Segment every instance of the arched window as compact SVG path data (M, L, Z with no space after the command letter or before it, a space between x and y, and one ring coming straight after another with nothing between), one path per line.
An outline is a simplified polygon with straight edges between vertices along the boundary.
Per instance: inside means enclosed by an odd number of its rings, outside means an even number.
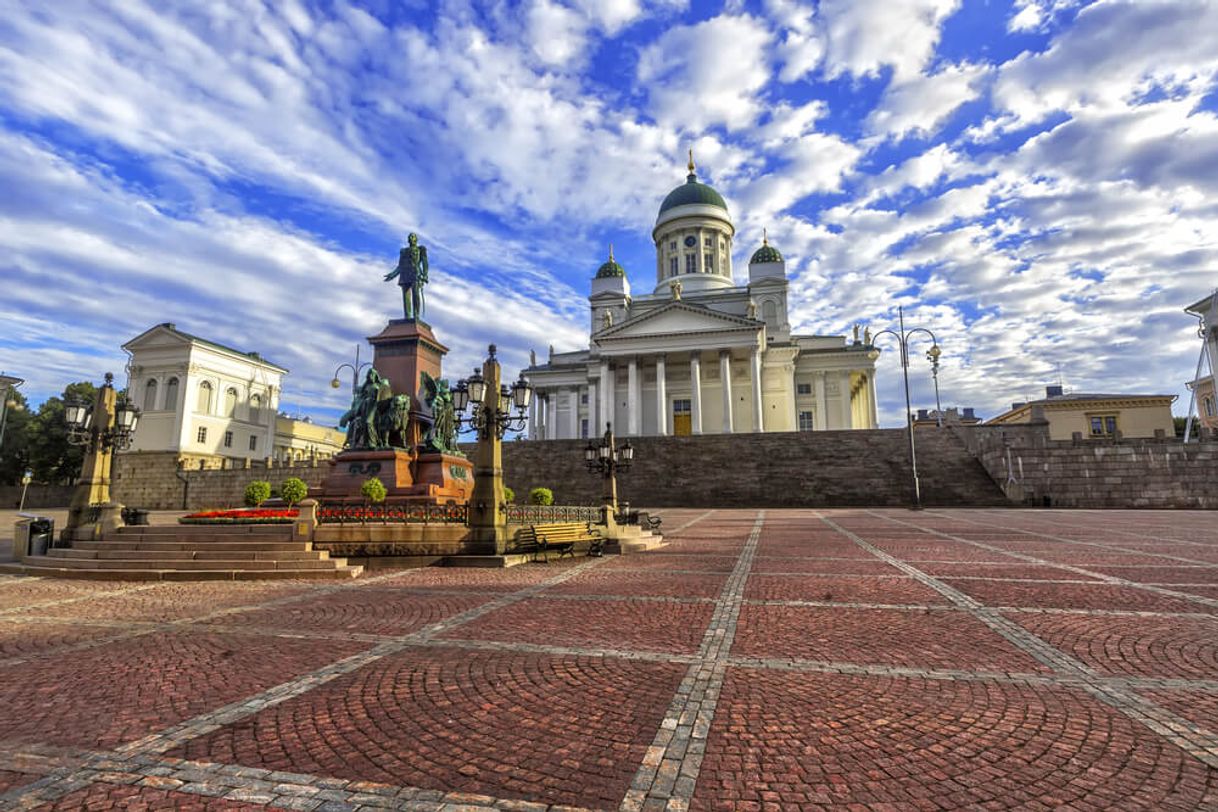
M196 410L198 413L207 414L211 414L213 392L211 384L207 381L202 381L199 385Z
M763 320L767 322L772 322L776 320L776 304L772 301L765 301L762 305L762 312Z
M225 416L232 417L235 415L238 395L236 388L228 387L225 394L224 411Z
M178 378L174 377L169 379L166 385L164 405L165 410L175 411L177 406L178 389L179 383Z
M143 404L143 411L148 412L156 409L157 382L155 379L151 379L146 383Z
M1205 412L1207 416L1214 416L1215 412L1214 401L1212 397L1206 397L1204 400L1204 406Z
M250 396L249 407L249 421L256 424L260 421L261 398L259 394L255 394Z

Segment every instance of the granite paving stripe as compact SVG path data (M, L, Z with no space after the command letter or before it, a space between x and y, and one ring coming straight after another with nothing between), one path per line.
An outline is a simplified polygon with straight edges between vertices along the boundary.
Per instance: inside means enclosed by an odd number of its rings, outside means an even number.
M687 809L697 784L708 733L714 718L716 704L722 685L743 601L744 590L758 545L766 515L766 511L760 511L736 566L725 583L698 652L698 659L691 663L648 750L618 808L624 812L639 812L656 808L676 811Z

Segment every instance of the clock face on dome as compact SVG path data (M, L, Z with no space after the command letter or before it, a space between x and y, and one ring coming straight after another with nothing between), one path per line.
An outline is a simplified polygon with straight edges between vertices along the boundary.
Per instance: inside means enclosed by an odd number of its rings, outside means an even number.
M696 238L693 236L687 236L684 241L684 245L687 247L693 247L696 243Z

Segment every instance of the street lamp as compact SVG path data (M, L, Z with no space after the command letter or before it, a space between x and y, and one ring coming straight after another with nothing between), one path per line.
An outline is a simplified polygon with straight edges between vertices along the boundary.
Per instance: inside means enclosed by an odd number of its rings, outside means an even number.
M497 394L488 390L488 383L481 370L476 369L469 378L458 381L453 391L453 406L457 414L458 432L477 431L479 440L488 439L492 434L500 441L508 430L518 431L523 429L527 422L527 411L532 399L533 389L523 375L510 387L499 385ZM488 347L489 355L487 362L499 367L496 358L497 347L493 344ZM472 404L472 410L468 418L464 413Z
M120 400L113 389L113 375L106 372L104 384L98 388L93 404L73 400L65 403L64 419L68 427L68 440L72 444L84 447L85 451L81 475L70 503L68 520L64 533L65 538L93 538L120 525L122 506L110 501L110 482L113 452L130 448L141 412L124 396ZM77 531L87 525L92 525L91 530Z
M941 409L938 409L938 390L937 379L938 363L941 352L936 337L930 329L918 327L906 330L903 317L903 307L898 305L899 332L888 328L873 334L872 343L883 334L890 334L898 340L900 348L900 355L903 374L912 481L913 487L914 509L921 509L920 483L917 468L916 450L913 417L910 397L909 374L909 343L915 333L924 333L932 339L932 346L926 355L932 364L932 373L935 379L936 397L936 405L939 412L939 425L941 426Z
M932 368L932 376L934 384L937 424L938 429L943 427L942 410L940 403L939 387L938 383L939 359L942 351L936 342L926 353L926 358L931 362Z
M24 379L4 375L0 372L0 447L2 449L10 398L23 383ZM12 408L18 408L17 402L13 399Z
M339 372L344 368L352 369L352 396L354 397L359 385L359 373L366 367L371 366L371 362L360 363L360 346L358 343L356 347L354 364L350 363L343 363L336 367L330 384L332 388L337 389L341 387L341 382L338 376Z
M605 431L598 445L590 441L584 452L586 468L590 473L603 475L603 488L602 503L609 518L615 516L618 509L616 473L628 471L632 466L635 450L628 440L621 448L616 447L611 425L607 422Z
M117 398L113 421L94 421L94 412L98 410L97 404L87 404L77 400L65 400L65 421L68 427L68 440L70 444L86 447L87 454L112 450L126 450L131 446L141 411L130 403L125 395ZM112 389L113 375L106 372L104 388Z

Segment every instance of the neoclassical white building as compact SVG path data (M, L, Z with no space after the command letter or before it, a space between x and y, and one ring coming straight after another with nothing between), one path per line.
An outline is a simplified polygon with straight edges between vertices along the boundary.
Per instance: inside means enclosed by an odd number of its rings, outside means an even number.
M710 186L698 181L691 155L686 182L669 193L661 205L652 234L656 252L656 285L650 294L633 296L625 270L610 255L591 281L589 349L550 353L547 363L534 363L523 371L535 389L527 436L537 439L565 439L595 436L610 422L619 436L874 428L877 424L874 372L878 350L856 337L792 335L788 317L786 264L778 250L766 241L750 257L747 284L737 285L733 278L732 255L735 230L724 199Z

